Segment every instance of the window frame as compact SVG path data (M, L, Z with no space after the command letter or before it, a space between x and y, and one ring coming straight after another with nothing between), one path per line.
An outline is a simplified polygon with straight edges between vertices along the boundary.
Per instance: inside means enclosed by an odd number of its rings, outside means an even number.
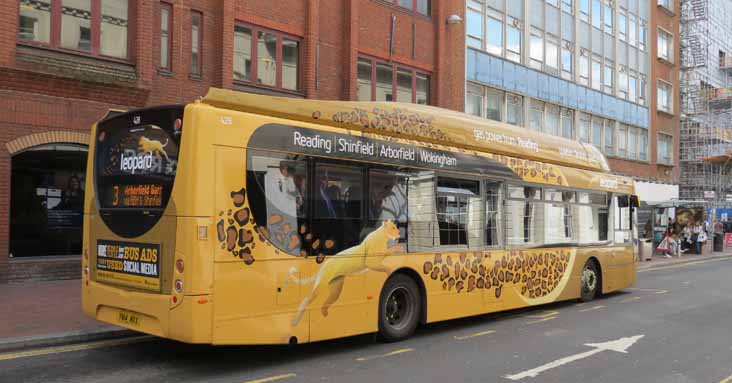
M102 0L90 0L91 10L91 17L90 21L91 31L91 52L63 47L60 44L62 29L62 0L49 0L51 5L49 24L49 43L24 39L20 39L19 30L20 25L18 24L15 30L15 40L18 45L28 46L66 53L107 61L129 64L134 64L135 58L133 47L133 42L136 37L136 29L130 27L130 20L136 19L136 2L127 0L127 43L126 45L127 57L123 58L101 54L100 43L102 15L101 4ZM20 8L20 1L18 1L16 10ZM19 21L19 12L16 21Z
M660 26L657 27L657 44L656 55L657 59L673 64L674 63L675 47L675 39L673 33L665 29ZM662 37L662 36L667 37L666 44L667 48L665 52L666 57L663 57L660 50L661 46L658 42Z
M657 86L656 93L657 91L656 104L656 110L667 114L674 115L673 88L673 84L662 79L657 79ZM658 101L658 97L660 94L660 90L662 86L667 90L668 108L662 108L660 103Z
M160 26L158 30L158 34L160 46L162 48L162 39L163 34L162 25L162 15L164 9L168 11L168 20L166 33L168 49L167 65L162 65L162 50L161 48L158 60L158 70L165 72L172 73L173 37L174 33L172 33L173 25L173 4L162 0L159 4L160 5L157 20L160 21L156 24Z
M232 80L234 85L247 86L251 86L259 88L275 90L279 92L284 92L301 95L304 93L303 84L303 71L302 66L304 57L303 46L303 38L295 35L280 31L271 29L254 24L238 20L234 20L233 36L237 26L249 29L251 33L251 77L249 80L237 79L233 77L233 68L234 62L232 62ZM258 69L258 32L262 32L275 35L277 40L275 52L277 60L275 85L273 86L257 83ZM297 90L290 89L282 87L282 68L283 64L282 53L283 38L298 42L298 47ZM232 44L232 53L234 48Z
M669 161L667 162L660 159L662 154L661 150L657 150L657 155L656 160L657 164L665 166L674 166L674 136L663 132L657 132L657 142L660 143L662 137L668 138L667 144L668 150L668 157Z
M191 65L190 75L196 78L201 78L203 75L202 68L203 70L202 60L203 62L203 21L203 12L195 9L190 9L191 23L191 61L192 63L193 51L193 39L192 35L193 31L193 25L194 15L198 15L198 64L194 71L193 65Z
M405 7L399 4L399 0L381 0L386 1L390 3L395 7L402 10L408 10L413 13L418 15L422 15L422 16L431 18L432 11L433 7L432 0L425 0L428 5L428 13L423 13L419 11L417 6L419 0L409 0L412 4L411 8Z
M371 96L370 101L376 101L376 68L378 64L390 66L392 71L392 93L394 96L394 100L385 102L405 102L398 99L398 88L397 81L399 69L409 70L412 76L412 100L406 102L417 104L417 79L419 75L426 76L429 87L427 94L427 101L426 105L431 105L432 97L431 98L432 88L432 74L426 71L415 68L411 66L398 63L394 61L389 61L366 55L359 55L357 61L361 60L370 61L371 65Z

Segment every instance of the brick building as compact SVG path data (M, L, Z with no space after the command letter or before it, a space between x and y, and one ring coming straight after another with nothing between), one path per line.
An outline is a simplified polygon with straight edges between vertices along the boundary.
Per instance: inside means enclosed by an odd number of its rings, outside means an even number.
M6 0L0 7L0 156L0 206L0 282L36 279L75 278L79 272L81 207L79 203L85 176L86 150L90 125L111 109L127 109L159 104L188 102L204 94L210 86L289 96L328 99L377 99L427 103L462 110L464 98L464 25L446 20L453 14L464 17L465 3L461 0L315 0L241 1L223 0L191 1L89 0Z

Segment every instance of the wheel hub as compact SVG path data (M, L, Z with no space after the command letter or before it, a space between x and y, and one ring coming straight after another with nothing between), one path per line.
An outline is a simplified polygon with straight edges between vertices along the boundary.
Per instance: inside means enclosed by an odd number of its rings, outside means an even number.
M404 326L410 318L411 314L410 296L407 290L402 287L399 287L392 291L386 301L385 314L388 324L396 328Z
M582 277L582 285L585 292L595 291L597 284L597 277L595 271L588 267L583 270Z

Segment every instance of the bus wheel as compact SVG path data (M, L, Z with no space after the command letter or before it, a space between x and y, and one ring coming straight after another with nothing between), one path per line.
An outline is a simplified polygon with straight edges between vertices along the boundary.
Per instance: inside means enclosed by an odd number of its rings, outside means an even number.
M379 310L379 333L385 340L390 342L402 340L411 336L415 330L419 320L421 300L418 286L413 279L403 274L394 274L385 284L380 295Z
M581 280L581 293L580 300L583 302L587 302L593 300L596 296L598 292L600 279L597 265L594 260L590 259L585 264L582 271Z

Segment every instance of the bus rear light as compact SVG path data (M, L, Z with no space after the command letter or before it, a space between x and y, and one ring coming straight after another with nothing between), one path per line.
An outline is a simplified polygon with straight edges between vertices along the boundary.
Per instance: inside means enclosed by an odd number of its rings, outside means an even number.
M177 298L178 297L174 296L172 297L172 301L174 304L177 303Z
M88 266L84 268L84 274L87 278L89 275L89 268Z
M176 271L179 273L183 273L184 271L184 261L181 259L177 259L175 265Z
M87 259L88 261L89 256L89 252L88 248L86 249L84 249L84 259Z
M174 128L176 132L179 132L182 128L182 120L179 118L174 121Z
M183 292L183 282L180 280L176 280L175 283L175 288L176 292L181 293Z

